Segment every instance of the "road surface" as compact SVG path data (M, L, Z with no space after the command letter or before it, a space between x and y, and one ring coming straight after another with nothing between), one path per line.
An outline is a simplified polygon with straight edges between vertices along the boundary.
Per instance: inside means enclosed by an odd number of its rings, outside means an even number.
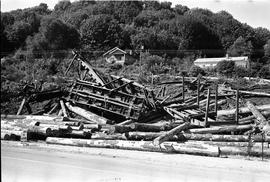
M213 181L217 182L230 181L247 182L260 181L267 182L270 178L270 161L223 158L218 158L176 154L168 154L148 152L130 151L107 149L76 149L79 147L59 146L48 147L45 143L43 147L37 146L17 146L1 141L1 166L2 182L71 182L118 182L135 181L133 182L150 181L167 181Z

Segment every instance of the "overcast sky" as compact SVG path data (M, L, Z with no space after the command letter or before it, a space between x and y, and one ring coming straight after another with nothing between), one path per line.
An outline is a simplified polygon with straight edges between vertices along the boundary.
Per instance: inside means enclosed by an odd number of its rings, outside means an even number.
M238 20L243 23L247 23L253 27L264 27L270 29L270 0L166 0L173 3L173 5L179 4L188 6L190 8L194 8L196 7L209 9L214 12L217 12L221 10L226 10L231 14ZM59 0L1 0L1 12L5 12L17 9L21 9L36 6L43 2L47 4L51 10L54 6ZM76 0L71 0L72 2Z

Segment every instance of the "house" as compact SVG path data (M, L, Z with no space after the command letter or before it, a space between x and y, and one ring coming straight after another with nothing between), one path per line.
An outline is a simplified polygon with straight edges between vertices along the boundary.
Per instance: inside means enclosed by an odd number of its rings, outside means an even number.
M108 63L116 63L124 65L124 64L126 60L126 54L128 53L122 50L117 47L116 47L112 49L103 54L103 56Z
M213 68L220 62L225 60L226 61L231 61L235 62L235 65L243 67L248 68L249 62L249 60L247 56L235 57L229 57L227 54L226 57L214 58L199 58L194 61L194 65L198 66L202 68Z

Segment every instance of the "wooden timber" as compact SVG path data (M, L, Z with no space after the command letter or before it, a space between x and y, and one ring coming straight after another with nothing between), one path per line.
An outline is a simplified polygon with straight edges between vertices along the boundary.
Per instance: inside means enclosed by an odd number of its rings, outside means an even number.
M240 126L236 125L232 126L228 125L230 126L214 127L210 128L206 128L190 129L189 132L192 133L197 133L201 134L214 133L222 133L227 132L240 131L244 131L249 130L253 128L253 125L238 125Z
M215 156L215 157L219 156L219 151L218 147L202 144L197 145L195 144L190 145L189 143L164 142L160 145L156 146L152 142L148 141L135 141L113 140L108 140L76 139L69 139L48 137L46 140L46 143L51 144L58 144L62 145L79 146L90 147L109 148L113 148L131 150L149 151L156 152L182 153L198 155L209 156Z
M235 114L236 110L237 109L232 109L230 110L219 110L217 113L217 117L224 115L231 115ZM263 105L257 106L257 109L260 111L270 110L270 104L265 104L267 105ZM239 108L239 112L240 114L243 113L250 113L250 109L249 111L248 107L241 107L243 108Z
M66 105L69 110L75 113L92 122L94 122L98 124L105 124L109 121L108 120L91 112L76 106L72 106L68 101L66 104Z
M176 134L182 131L183 130L187 129L190 125L190 122L186 122L174 128L169 131L164 133L155 139L154 139L153 143L155 144L153 145L159 145L165 141L169 140L171 138Z

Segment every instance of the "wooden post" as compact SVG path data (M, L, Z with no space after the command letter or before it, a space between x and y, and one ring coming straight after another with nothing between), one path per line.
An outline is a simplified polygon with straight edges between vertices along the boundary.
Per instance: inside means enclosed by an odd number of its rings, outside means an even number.
M184 84L185 80L184 73L182 76L182 93L183 103L185 100L185 92L184 94L185 90L185 82Z
M206 106L205 119L205 125L207 125L208 121L209 105L210 99L210 89L208 89L207 100Z
M240 123L239 122L239 87L237 83L236 99L236 116L235 114L236 120L236 124Z
M25 104L26 100L26 98L23 98L23 99L19 108L16 115L20 115Z
M198 78L197 82L198 80L197 85L197 104L199 107L200 97L200 76L198 76Z
M218 107L218 84L216 84L215 91L215 113L217 113Z

